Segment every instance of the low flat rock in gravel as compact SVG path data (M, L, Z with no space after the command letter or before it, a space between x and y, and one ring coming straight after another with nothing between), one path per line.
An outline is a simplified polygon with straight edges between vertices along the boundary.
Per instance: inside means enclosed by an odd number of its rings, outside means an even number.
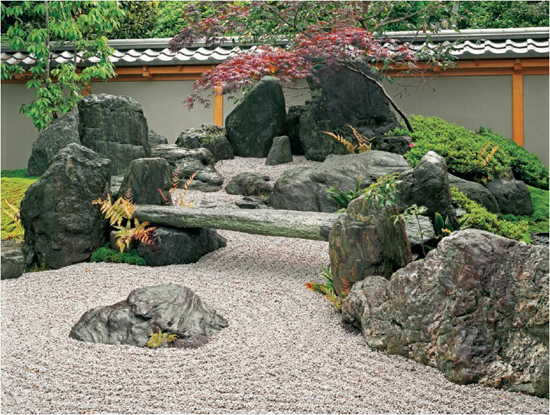
M207 305L190 289L176 284L162 284L133 290L126 300L110 306L103 306L94 308L85 313L71 331L69 336L74 339L91 343L100 343L118 345L124 344L133 346L144 347L153 333L159 330L163 333L176 334L179 338L192 340L198 336L210 336L228 325L227 321L212 308Z
M21 277L25 267L25 262L22 247L22 243L10 240L1 240L1 279L9 279Z

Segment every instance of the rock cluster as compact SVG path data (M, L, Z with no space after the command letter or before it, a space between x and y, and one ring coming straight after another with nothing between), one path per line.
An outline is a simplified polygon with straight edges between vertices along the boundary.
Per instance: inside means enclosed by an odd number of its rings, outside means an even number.
M398 354L437 368L451 381L462 384L479 383L489 386L541 396L548 395L548 309L549 255L547 247L527 245L479 230L469 229L454 233L440 242L437 249L429 253L423 261L416 261L395 272L389 280L381 276L371 276L354 285L343 305L343 320L360 328L369 347L392 354Z
M242 172L233 177L225 188L225 190L228 194L250 196L264 196L272 194L273 189L268 176L261 174L249 172Z
M173 284L164 284L133 290L126 300L110 306L103 306L94 308L86 312L75 325L70 332L70 337L84 342L145 347L152 333L160 331L164 333L176 334L180 339L191 340L215 334L228 325L227 321L212 308L202 302L200 298L188 288Z
M204 124L199 127L187 129L180 134L175 142L177 146L190 149L205 148L209 150L213 155L216 161L230 159L234 159L234 150L226 136L226 131L224 127L211 124Z

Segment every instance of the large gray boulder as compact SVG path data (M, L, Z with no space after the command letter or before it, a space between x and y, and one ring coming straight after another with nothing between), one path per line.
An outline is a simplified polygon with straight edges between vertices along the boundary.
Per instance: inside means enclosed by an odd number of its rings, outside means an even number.
M202 124L200 127L192 128L183 131L178 137L176 141L177 146L190 149L205 148L209 150L217 161L221 160L232 159L234 158L234 150L226 136L226 131L224 127L219 126L212 124Z
M328 198L326 190L331 186L335 186L344 192L355 188L356 179L361 176L361 188L365 188L374 182L382 175L397 172L405 172L411 170L409 163L400 155L377 151L371 151L364 153L343 155L339 156L331 155L323 162L311 167L304 167L289 169L276 181L269 203L272 208L279 209L325 212L335 212L338 208L333 200Z
M496 214L500 214L499 204L491 192L487 188L480 184L462 179L451 174L448 174L449 184L450 187L456 187L459 191L463 193L470 199L478 203L489 211Z
M78 105L80 120L80 140L83 145L95 151L101 156L111 160L113 174L124 174L131 161L135 159L149 157L151 153L148 137L148 126L140 104L130 97L101 94L92 94L83 98Z
M265 77L249 91L242 101L227 117L225 122L227 133L227 137L233 148L235 156L248 157L259 157L263 158L267 156L271 147L274 137L284 135L286 127L286 114L284 94L277 78L271 77Z
M343 68L337 69L323 68L317 75L319 82L308 80L311 89L312 99L308 101L302 110L292 109L293 117L299 118L299 128L295 127L296 121L292 122L292 137L298 135L307 160L323 161L330 154L346 154L347 150L343 145L324 132L331 132L343 135L349 142L356 142L349 125L354 127L368 138L379 138L399 125L390 107L389 102L378 88L364 77ZM361 69L372 76L377 77L366 65L362 65Z
M181 148L175 145L160 145L152 148L152 153L153 157L160 157L166 159L174 172L179 166L179 182L180 186L184 186L190 177L196 172L198 172L189 188L206 192L214 192L220 190L223 184L223 178L219 172L215 169L214 164L216 160L210 151L205 148L191 149Z
M215 230L203 228L190 228L182 229L163 226L157 226L155 233L155 246L139 243L138 248L138 254L145 259L148 265L153 266L163 266L167 265L195 263L203 256L218 249L226 246L226 239L219 235Z
M73 143L61 150L52 160L48 169L39 180L29 187L21 203L21 221L25 230L25 244L34 257L33 261L55 269L87 260L95 250L104 245L107 239L107 224L97 205L92 205L92 201L100 197L105 198L109 189L110 175L110 161L101 157L93 151L83 146Z
M523 215L532 215L534 211L532 204L530 193L526 185L523 181L517 180L501 179L497 179L489 182L485 185L495 198L502 214Z
M136 204L171 205L172 201L169 191L172 185L172 171L170 166L166 159L158 157L159 158L146 158L133 160L130 164L117 195L124 195L130 189L132 198ZM164 194L164 198L161 194L160 190Z
M271 148L266 159L266 165L276 165L288 163L292 162L293 160L290 141L288 136L282 136L280 137L275 137Z
M394 273L389 281L381 276L369 277L353 286L343 305L342 320L361 328L365 340L370 348L404 356L441 370L449 381L461 384L478 383L488 386L540 396L548 396L548 313L549 253L546 247L528 245L479 230L469 229L454 233L440 242L437 249L430 252L424 260L414 262Z
M268 176L262 174L250 172L242 172L232 177L225 190L228 194L250 196L263 196L272 194L273 188Z
M201 336L210 336L228 325L227 321L211 307L202 302L200 298L188 288L173 284L163 284L136 289L131 292L127 299L113 305L96 307L86 312L74 326L69 335L73 339L91 343L99 343L115 345L128 345L140 347L145 347L152 334L160 329L162 333L176 334L180 339L192 340Z
M164 144L168 144L168 139L165 137L157 133L150 128L148 128L148 142L150 147L154 147L155 146Z
M23 274L25 266L25 261L22 249L22 243L12 240L1 240L1 279L11 279L20 277Z
M457 223L456 214L452 204L452 200L450 192L449 181L445 159L433 151L429 151L421 159L415 168L411 171L402 174L400 178L401 182L398 186L399 194L399 207L401 211L414 204L427 207L429 217L433 222L435 213L440 213L444 220L448 217L454 227Z
M379 209L375 203L368 204L364 197L360 197L350 203L346 212L337 219L329 235L329 254L334 285L337 292L341 292L346 285L351 285L363 279L373 275L381 275L388 278L398 269L404 267L410 261L404 232L399 223L395 223L394 215L398 213L393 208L384 206Z
M27 176L41 176L48 168L51 161L58 152L63 148L72 143L80 144L79 127L79 116L78 107L75 108L57 120L45 129L39 133L37 140L33 145L31 155L28 162Z

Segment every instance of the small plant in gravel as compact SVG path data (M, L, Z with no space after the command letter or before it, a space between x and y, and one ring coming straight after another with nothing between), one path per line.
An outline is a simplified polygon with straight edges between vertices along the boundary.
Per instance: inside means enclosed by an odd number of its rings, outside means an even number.
M350 286L347 281L343 280L342 283L344 290L338 294L336 292L333 281L333 278L330 267L329 268L321 267L321 271L320 275L327 281L324 284L320 283L316 283L310 282L306 283L306 288L313 291L323 295L326 299L332 302L335 308L341 312L342 304L350 290Z
M161 347L173 347L173 343L177 340L178 336L175 334L164 333L157 327L158 332L153 332L150 337L146 345L149 348L155 349Z

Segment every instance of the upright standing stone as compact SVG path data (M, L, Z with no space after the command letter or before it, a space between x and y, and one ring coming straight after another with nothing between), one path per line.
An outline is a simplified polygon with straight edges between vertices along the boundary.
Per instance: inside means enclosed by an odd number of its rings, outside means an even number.
M279 137L274 137L273 143L266 160L266 165L275 165L289 163L293 161L290 141L288 136L283 136Z
M69 144L53 158L48 169L39 180L29 187L21 203L21 220L25 230L25 247L31 252L35 262L55 269L87 260L93 251L104 245L107 239L108 224L104 219L97 205L92 205L92 201L100 197L105 198L109 189L110 173L110 161L101 157L91 150L78 144Z
M118 192L118 195L123 196L130 188L133 201L137 204L170 205L172 204L171 196L169 192L172 184L172 171L168 162L163 158L146 158L133 160L130 165ZM159 191L162 191L163 197Z
M135 159L149 157L151 153L148 137L148 126L140 104L130 97L116 96L105 94L92 95L85 96L78 104L80 116L80 138L83 145L95 151L101 156L111 160L113 174L124 174L131 161Z
M72 143L80 144L79 129L79 116L78 107L75 108L54 122L44 130L39 133L37 140L33 145L32 151L28 163L27 176L41 176L48 168L49 164L56 154L63 148Z
M394 271L407 265L409 259L404 230L395 221L393 209L389 207L378 208L375 202L368 206L364 197L360 197L350 203L346 212L337 219L329 235L329 253L334 284L336 291L341 292L346 284L351 285L369 276L379 275L389 278Z
M265 77L245 96L243 100L227 117L225 122L227 133L227 137L233 148L236 156L247 157L267 157L274 137L284 135L286 126L286 114L284 94L277 78L271 77Z

